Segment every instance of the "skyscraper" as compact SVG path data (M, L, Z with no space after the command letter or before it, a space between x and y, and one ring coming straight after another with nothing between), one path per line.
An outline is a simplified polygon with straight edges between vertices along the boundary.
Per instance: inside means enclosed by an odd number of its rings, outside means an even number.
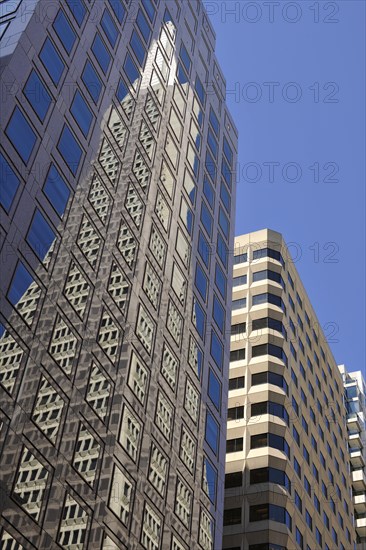
M2 130L1 147L1 336L0 340L1 482L0 546L7 548L80 548L220 549L222 538L223 488L225 445L223 418L226 413L229 311L235 196L236 129L225 106L225 82L214 54L215 36L201 1L128 0L2 2L1 27Z
M344 386L347 415L347 425L350 461L351 465L353 503L355 512L355 520L357 539L357 550L366 550L366 386L362 371L348 372L343 364L338 367L342 375Z
M237 237L235 241L231 339L224 525L224 550L283 550L354 549L356 538L354 524L351 481L342 378L327 341L332 335L333 326L321 327L282 236L275 231L264 230Z

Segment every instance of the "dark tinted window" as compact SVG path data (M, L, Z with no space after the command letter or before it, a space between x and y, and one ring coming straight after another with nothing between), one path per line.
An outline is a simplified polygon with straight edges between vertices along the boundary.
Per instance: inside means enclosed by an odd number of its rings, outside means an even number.
M68 54L70 54L76 39L76 35L71 25L62 10L60 10L57 15L54 21L53 26L56 32L56 33L65 49Z
M243 475L244 474L240 471L237 472L229 473L225 475L225 489L237 487L242 486Z
M35 253L41 261L43 261L51 247L54 241L56 236L53 230L39 210L37 209L34 216L27 235L27 241Z
M105 8L101 21L101 25L104 31L110 45L114 48L116 44L119 32L111 16L110 12L106 9Z
M30 157L36 142L36 135L29 123L18 107L16 107L6 129L6 133L18 153L25 163L27 163Z
M82 23L86 13L86 9L84 4L82 0L66 0L66 2L78 25L80 27Z
M142 11L140 9L137 16L136 21L138 27L146 43L148 43L150 39L151 31L150 27L146 18Z
M109 4L111 7L119 23L122 23L124 16L126 11L121 0L109 0Z
M70 195L70 191L63 179L54 165L51 165L48 175L43 188L44 193L47 197L50 202L55 209L59 216L63 215Z
M61 58L56 49L49 38L47 38L39 55L41 60L52 80L55 85L59 83L65 66Z
M102 83L95 70L91 62L88 60L85 65L84 70L82 74L82 79L85 85L88 92L95 103L97 103L99 99L102 89Z
M71 172L75 175L78 169L81 160L82 154L82 150L79 144L69 128L65 125L62 132L58 145L58 149L63 157Z
M19 179L10 165L4 156L0 152L0 202L3 207L8 212L15 196L20 183Z
M104 74L106 74L108 70L109 65L111 61L111 56L105 45L102 40L98 33L96 35L91 48L95 56L98 63Z
M46 86L36 72L32 70L23 91L24 94L41 121L44 120L48 110L51 103L51 97L47 90Z
M87 136L93 119L93 115L86 102L83 97L77 89L70 110L77 123L85 137Z

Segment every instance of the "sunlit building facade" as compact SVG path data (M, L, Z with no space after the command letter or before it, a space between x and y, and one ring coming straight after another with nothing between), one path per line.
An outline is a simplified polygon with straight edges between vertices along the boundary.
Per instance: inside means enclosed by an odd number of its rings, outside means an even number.
M272 230L262 230L235 238L234 255L230 365L223 549L228 550L353 550L356 543L352 498L352 490L342 378L327 341L332 325L323 331L297 271L296 266L281 235Z
M235 195L236 131L225 104L225 82L214 54L215 36L201 2L104 0L26 1L2 2L0 30L2 96L1 141L1 244L0 419L1 484L0 547L10 549L52 548L218 550L222 541L223 501L232 260Z
M353 500L357 541L357 550L366 550L366 386L362 371L348 372L344 365L340 365L339 368L341 372L344 384L345 398L347 414L347 424L349 452L351 467Z

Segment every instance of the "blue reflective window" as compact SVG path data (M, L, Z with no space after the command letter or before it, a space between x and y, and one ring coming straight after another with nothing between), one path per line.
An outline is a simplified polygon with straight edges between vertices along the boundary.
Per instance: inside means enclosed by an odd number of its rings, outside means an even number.
M60 217L64 214L68 200L70 195L70 191L63 179L54 165L51 165L48 175L44 184L43 191L46 196Z
M214 199L215 195L214 190L205 173L203 183L203 192L209 204L212 209L214 208Z
M65 66L61 58L53 44L49 38L47 38L40 52L39 56L41 60L52 80L55 85L58 85L62 75Z
M213 133L209 127L207 138L207 142L209 146L211 151L216 159L217 159L218 149L218 145Z
M230 165L231 166L232 166L233 160L233 154L228 142L225 136L224 135L223 144L223 150L226 157Z
M222 159L221 172L229 188L231 189L232 177L231 170L228 164L225 159L225 158Z
M102 27L104 31L108 41L113 48L115 47L118 38L119 32L111 16L109 11L105 8L101 21L101 27Z
M87 136L93 119L93 115L86 102L83 97L77 89L70 110L85 137Z
M8 291L7 296L10 302L15 307L19 301L25 293L29 287L34 281L33 277L32 277L28 271L21 262L18 262L11 284Z
M184 199L182 199L180 212L180 216L184 223L189 233L192 234L194 219L192 210L188 207L188 205Z
M44 120L48 110L51 103L51 97L47 90L46 86L36 72L33 69L24 88L23 92L25 96L42 122Z
M142 0L142 4L144 7L149 18L151 22L154 20L155 12L155 7L151 0Z
M217 325L221 332L222 333L224 333L225 317L225 311L220 301L214 293L213 308L213 317Z
M123 106L123 102L130 94L130 92L128 87L122 78L120 78L116 94L117 99L122 103Z
M219 439L219 428L217 423L212 414L208 411L206 416L206 420L205 439L216 455L218 451Z
M193 323L202 339L204 341L205 331L206 317L204 312L200 305L196 299L194 299L193 306L193 316L192 314Z
M220 196L224 206L229 213L230 213L231 203L231 197L229 191L228 191L226 186L222 180L221 185L220 192Z
M209 460L204 456L203 480L203 486L209 497L212 503L216 504L217 480L217 472Z
M84 19L86 13L86 9L84 4L82 0L66 0L66 4L68 5L69 9L71 12L79 27L80 27Z
M207 150L206 155L205 166L208 173L212 180L215 181L216 177L216 165L214 160L211 154Z
M179 61L177 68L177 76L178 82L182 85L183 85L189 82L189 79L184 69L182 64Z
M145 16L141 10L142 9L139 9L138 14L136 20L137 25L146 43L149 43L150 38L151 34L151 29Z
M221 403L221 384L217 377L211 369L210 369L209 373L208 390L208 394L218 411L220 411Z
M142 67L143 67L146 53L145 48L143 44L135 30L134 30L131 37L130 43L131 47L134 52L135 55L141 66Z
M71 172L75 175L78 169L81 160L82 154L82 150L79 144L71 131L68 126L64 125L64 127L57 147L63 157Z
M219 265L216 262L215 273L215 282L218 289L223 298L226 299L226 295L227 281L226 277L223 272Z
M210 256L210 246L203 235L201 231L199 231L198 246L198 252L206 266L207 267L209 266Z
M219 369L222 370L223 364L223 346L222 342L214 330L212 330L211 335L211 347L210 349L211 355Z
M191 67L191 60L186 48L184 44L182 44L181 47L180 53L180 57L185 68L188 74L190 73Z
M56 237L55 233L39 210L37 209L34 216L29 229L27 236L27 241L39 259L43 261L47 253L51 247Z
M204 105L205 101L206 94L202 83L198 76L196 76L195 87L196 92L202 104Z
M15 196L20 183L19 179L8 162L4 156L0 152L0 203L6 211L9 211L13 200Z
M221 206L220 205L219 214L219 225L223 232L226 238L227 239L228 239L230 230L230 226L229 221Z
M99 99L102 89L102 83L94 67L91 62L87 59L82 75L82 79L89 94L95 103L97 103Z
M217 252L224 266L227 268L228 260L228 249L226 244L220 233L218 233L217 238Z
M56 33L65 49L68 54L70 54L76 39L76 35L64 13L61 9L59 11L54 21L53 26L56 32Z
M119 23L122 23L123 19L125 15L126 11L121 1L122 0L109 0L110 7L111 7Z
M25 163L27 163L31 155L36 142L36 135L31 126L18 107L16 107L6 129L6 134L18 153Z
M217 137L219 134L220 128L218 119L212 107L210 107L210 109L209 120L216 135Z
M208 209L204 201L202 201L201 210L201 221L209 236L211 237L212 235L213 220L209 210Z
M196 269L195 282L197 288L204 301L206 301L207 296L207 292L208 280L203 270L199 264L197 263Z
M132 59L131 54L127 53L124 65L123 67L128 79L132 86L136 89L137 87L138 81L140 77L140 74L135 64Z
M104 74L106 74L108 70L109 65L111 61L111 56L99 34L96 34L91 48L95 56L98 63Z

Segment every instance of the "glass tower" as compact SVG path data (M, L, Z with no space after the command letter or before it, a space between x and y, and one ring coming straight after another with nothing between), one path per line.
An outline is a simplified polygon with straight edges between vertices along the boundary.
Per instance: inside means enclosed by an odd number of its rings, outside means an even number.
M216 549L221 548L229 346L233 235L235 195L236 131L225 105L225 82L214 54L215 36L201 2L105 0L23 1L1 2L0 32L2 96L1 179L1 226L0 425L1 481L0 548L118 548L158 550Z

